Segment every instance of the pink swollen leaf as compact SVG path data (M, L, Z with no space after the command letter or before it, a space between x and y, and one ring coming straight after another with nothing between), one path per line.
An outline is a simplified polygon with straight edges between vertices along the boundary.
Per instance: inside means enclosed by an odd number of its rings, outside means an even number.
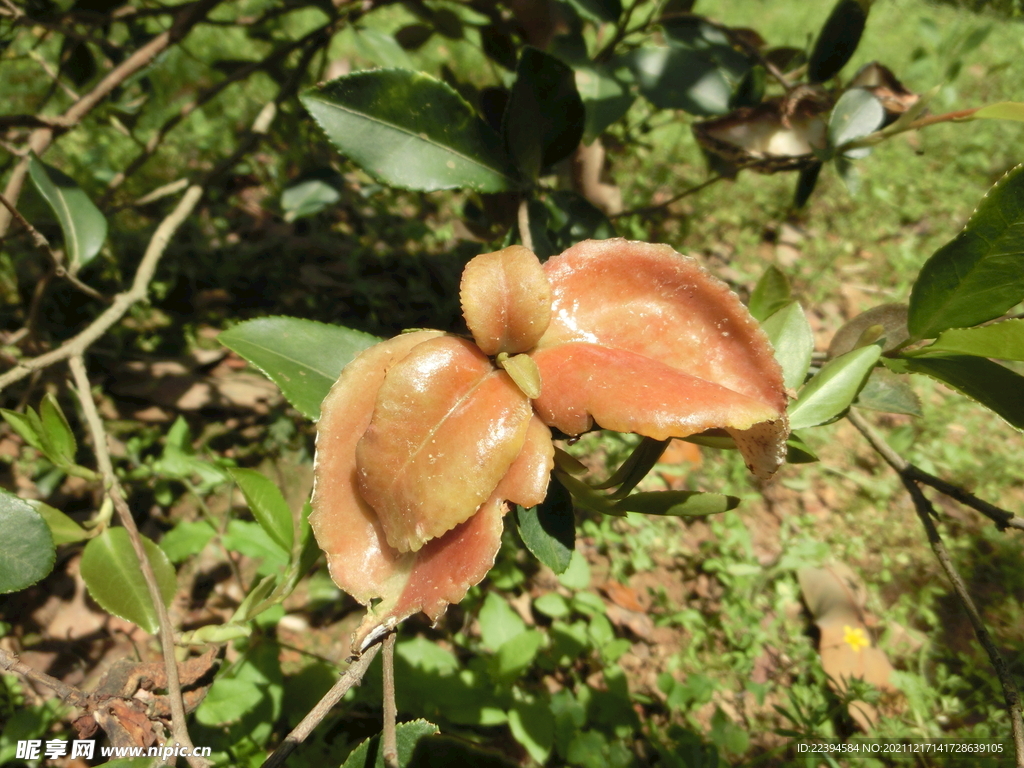
M600 427L633 432L658 439L686 436L711 427L728 428L752 470L762 477L771 475L784 458L786 398L782 375L767 337L739 300L724 283L711 276L693 258L682 256L667 246L613 239L581 242L543 265L552 287L552 316L548 329L531 354L541 371L542 391L534 406L545 422L573 435L597 423Z

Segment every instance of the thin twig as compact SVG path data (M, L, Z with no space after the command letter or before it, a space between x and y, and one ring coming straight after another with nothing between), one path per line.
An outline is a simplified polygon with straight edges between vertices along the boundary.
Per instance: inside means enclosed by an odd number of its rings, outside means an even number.
M157 35L118 65L88 93L84 95L60 117L74 125L78 123L113 91L128 78L149 64L162 52L183 38L220 0L199 0L183 9L176 19L170 29ZM17 205L28 169L28 155L15 166L3 193L13 204ZM29 138L28 147L37 155L41 156L52 143L55 129L45 127L34 130ZM0 210L0 239L5 235L12 219L8 210Z
M76 687L70 686L51 676L36 670L20 661L17 656L0 648L0 668L20 675L28 680L39 683L57 693L61 699L75 707L85 707L89 697Z
M54 70L38 51L33 50L29 52L29 57L38 64L52 81L63 90L65 94L74 102L77 102L81 97L76 91L61 80L58 72ZM62 28L60 33L67 33Z
M385 768L399 768L398 760L396 727L397 713L395 690L394 665L394 650L397 633L391 630L385 637L383 643L383 712L382 755Z
M188 732L179 674L176 660L172 626L156 577L145 551L141 537L114 470L107 445L107 436L91 393L91 387L83 358L80 353L70 357L69 366L73 375L78 395L91 436L98 466L103 477L105 490L113 502L119 518L127 532L134 551L139 561L142 574L157 615L159 637L167 678L167 695L172 715L172 733L174 741L193 752L191 739ZM206 758L191 756L186 759L193 768L205 768L211 764Z
M532 251L534 250L532 236L530 229L528 206L528 200L524 197L520 202L518 209L518 227L521 241L523 246Z
M380 650L380 643L368 648L356 659L352 662L338 681L282 742L264 763L262 768L278 768L283 765L292 752L304 741L351 688L360 684L370 664Z
M848 412L848 419L864 436L880 456L902 477L929 485L944 494L980 512L994 521L1000 530L1004 530L1008 527L1024 530L1024 519L1010 512L979 498L970 492L926 472L908 461L897 453L862 415L855 410Z
M157 265L173 235L192 211L202 195L202 187L195 185L188 190L174 210L159 225L153 235L135 275L132 286L129 290L115 296L111 305L84 330L57 348L37 357L19 361L13 368L0 376L0 390L35 371L76 355L80 355L122 317L133 304L146 298L149 285Z
M1024 768L1024 717L1022 713L1020 694L1005 661L992 639L978 611L939 534L932 519L936 513L933 506L916 483L908 477L901 475L903 483L913 500L916 512L924 527L931 547L951 583L958 598L965 609L977 637L989 657L1002 687L1005 703L1010 716L1017 768Z
M724 179L732 177L724 175L719 175L693 187L691 187L663 202L655 205L640 207L620 212L609 217L611 220L631 215L644 215L663 209L676 202L700 191Z

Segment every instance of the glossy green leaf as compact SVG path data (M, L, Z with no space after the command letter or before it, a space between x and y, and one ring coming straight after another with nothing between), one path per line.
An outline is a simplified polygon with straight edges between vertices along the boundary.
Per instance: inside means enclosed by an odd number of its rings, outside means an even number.
M886 366L898 373L914 373L926 375L949 386L993 411L1017 429L1024 431L1024 377L993 361L980 357L952 356L885 360Z
M41 515L26 501L0 487L0 528L4 535L3 553L0 557L0 594L16 592L34 584L49 574L55 562L55 544L49 528Z
M829 421L843 413L853 402L879 357L881 352L879 346L869 345L843 355L828 363L801 389L798 399L790 405L789 412L790 429L800 429L815 426Z
M633 494L618 502L617 506L619 510L651 515L680 517L703 516L724 512L735 508L740 502L740 498L714 493L683 491L657 491Z
M39 160L34 154L29 157L29 174L36 188L53 211L59 222L63 233L68 260L73 270L88 263L97 255L106 238L108 225L104 216L72 178Z
M627 85L613 75L606 66L589 64L575 68L575 83L586 111L583 138L584 143L590 144L610 126L625 115L636 98Z
M1010 120L1020 122L1024 122L1024 103L1018 102L1000 102L980 108L972 116L973 119L993 119Z
M547 498L539 505L532 508L515 507L519 534L527 548L541 562L557 573L563 573L568 566L575 543L575 520L571 496L561 483L553 482L549 485Z
M994 358L1003 360L1024 361L1024 319L1011 319L990 325L973 328L952 329L942 332L933 344L905 355L912 357L955 354Z
M290 222L315 214L333 205L339 201L340 195L337 189L325 181L318 179L309 179L298 183L284 190L281 197L281 206L284 213L284 219Z
M45 445L49 448L47 452L52 461L59 466L63 467L75 464L77 445L74 435L67 420L56 399L52 393L47 393L41 401L39 415L43 427Z
M438 733L438 727L423 719L396 724L396 743L399 768L406 768L409 764L417 744L421 739ZM351 752L340 768L385 768L384 758L379 735L364 741Z
M425 74L399 69L380 69L354 73L309 90L300 99L337 149L381 182L395 187L425 191L468 187L479 192L497 192L517 187L517 179L498 137L472 110L468 103L450 86Z
M81 574L93 599L108 612L138 625L151 634L156 634L159 628L157 615L127 530L121 527L108 529L88 542L83 552L80 568ZM148 538L142 537L143 546L156 578L165 605L169 605L176 591L176 575L173 567L164 552Z
M918 416L922 415L920 400L904 376L900 376L885 368L875 368L855 401L855 405L868 409L883 412Z
M180 521L160 539L159 546L173 563L179 563L201 552L216 533L212 525L204 519L197 521Z
M271 537L278 544L287 552L291 551L294 538L292 513L282 493L275 483L258 471L241 468L228 470L243 494L256 520Z
M319 418L320 404L338 378L342 369L361 351L380 341L377 337L351 329L298 318L270 317L243 322L220 334L218 339L258 368L280 387L287 400L305 416L314 420Z
M502 124L503 137L509 153L525 178L536 179L541 170L566 157L578 146L584 130L585 112L572 69L555 57L528 46L522 50L516 70L516 80L512 87Z
M642 47L630 53L628 59L641 93L656 107L662 109L681 109L698 116L723 115L729 111L732 94L732 86L724 71L713 61L701 52L679 47Z
M32 408L27 406L24 414L6 409L0 409L0 415L8 424L27 444L45 454L47 450L44 442L44 429L37 413Z
M617 21L623 12L622 0L568 0L580 15L596 22L608 22L613 23Z
M814 336L800 302L792 302L770 316L761 324L774 348L775 356L783 371L784 383L787 388L796 389L802 385L809 369L814 347Z
M943 331L952 328L965 328L997 318L1024 299L1024 165L1020 165L1005 175L985 196L961 233L937 251L924 265L912 290L910 299L909 330L913 340L933 338Z
M855 52L865 27L871 0L838 0L822 28L814 45L808 64L808 78L811 83L823 83L839 73Z
M29 500L28 504L42 517L50 531L54 545L77 542L89 538L92 534L62 512L38 500Z
M885 119L885 110L880 101L869 91L859 88L852 88L845 92L836 104L829 119L828 132L829 146L840 151L845 144L868 135L880 128ZM866 148L845 152L846 157L853 158L863 157L868 153Z
M764 272L752 291L748 305L748 309L754 318L762 322L786 305L791 301L791 287L788 277L774 265L770 265Z

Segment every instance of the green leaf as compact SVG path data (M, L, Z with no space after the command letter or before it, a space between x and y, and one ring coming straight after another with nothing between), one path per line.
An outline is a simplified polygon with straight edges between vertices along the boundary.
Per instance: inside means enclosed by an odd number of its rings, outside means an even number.
M560 483L554 482L549 485L547 498L539 505L528 509L517 505L516 514L519 533L528 550L541 562L557 573L563 573L568 566L575 543L575 521L571 497L566 489Z
M563 159L576 149L583 134L585 119L584 106L576 87L575 76L571 68L554 57L527 45L522 51L516 70L516 75L502 121L502 132L508 152L525 178L533 180L538 177L541 170Z
M815 163L800 170L797 184L794 191L793 207L796 209L802 209L807 203L816 186L822 167L822 163Z
M560 252L583 240L592 239L606 239L616 237L617 233L612 223L604 213L583 197L573 192L557 191L545 194L543 201L549 214L549 225L554 230L554 245Z
M800 429L819 425L829 421L843 413L851 404L880 356L881 350L874 344L852 351L829 362L800 390L799 397L789 408L790 429Z
M986 326L962 329L952 329L942 332L932 345L904 354L909 357L958 354L1018 361L1024 360L1024 319L1011 319Z
M503 643L491 661L490 672L492 678L496 683L507 685L524 673L533 663L544 640L545 635L537 630L526 630Z
M518 182L497 136L472 110L467 102L450 86L427 75L400 69L380 69L353 73L308 91L300 99L336 148L382 183L401 188L428 191L457 188L469 188L479 192L498 192L516 187Z
M219 726L240 721L246 713L257 707L264 695L263 686L251 679L219 678L214 682L195 715L197 721L206 726Z
M905 378L883 368L877 368L872 371L868 380L855 401L856 406L882 412L921 416L921 402Z
M108 612L138 625L151 634L156 634L159 630L157 613L142 575L140 563L132 547L128 531L121 527L107 529L88 542L82 555L80 571L92 597ZM169 605L176 591L176 575L173 567L164 552L148 538L142 537L143 546L156 578L165 605Z
M69 262L73 271L91 261L99 251L106 238L108 225L104 216L72 178L57 169L45 164L33 154L29 158L29 174L36 188L56 215L62 229Z
M419 740L437 734L439 728L423 719L396 724L396 744L398 755L398 765L403 768L408 765ZM379 734L364 741L351 752L340 768L385 768Z
M732 94L732 86L723 70L713 61L698 51L676 47L642 47L629 54L628 60L642 94L658 109L681 109L698 116L724 115L729 111Z
M658 462L669 444L670 440L656 440L645 436L628 457L607 480L593 487L597 489L605 489L619 486L617 491L608 498L615 498L625 496L643 479Z
M614 76L606 66L589 64L575 68L575 82L585 109L585 124L582 140L589 145L610 126L625 115L636 98L627 85Z
M623 8L621 0L568 0L580 15L593 21L615 23L622 14Z
M962 232L936 252L924 265L912 290L910 300L909 329L913 340L933 338L946 329L970 327L999 317L1024 298L1024 164L1009 172L988 192Z
M791 302L791 287L787 276L772 264L765 271L753 289L749 300L748 309L754 318L762 322L786 305Z
M76 522L62 512L40 501L29 499L28 504L39 513L49 529L52 536L54 545L58 545L85 540L91 536L90 532L86 530Z
M337 203L340 199L340 194L335 187L323 180L317 179L309 179L298 183L284 190L281 197L281 206L284 213L284 219L289 222L313 215Z
M883 352L891 351L907 341L909 335L907 329L908 308L905 304L891 303L877 306L863 312L851 319L838 330L833 337L828 349L828 358L835 358L854 349L884 338Z
M851 88L843 94L833 109L828 126L828 136L829 146L840 151L845 144L873 133L881 126L885 119L885 110L880 101L867 90L859 88ZM868 147L844 153L846 157L857 158L866 156Z
M703 516L720 513L736 508L740 502L740 498L714 493L683 491L657 491L636 493L620 501L616 507L621 510L651 515L680 517Z
M791 432L786 444L787 450L786 462L792 464L811 463L819 461L818 457L798 432Z
M568 568L563 573L558 575L558 580L561 585L567 588L577 590L585 589L589 586L591 579L590 568L588 562L578 551L574 551Z
M995 119L1010 120L1020 122L1024 122L1024 103L1018 102L1000 102L980 108L972 116L973 119Z
M1024 377L999 364L985 358L953 355L946 357L936 357L884 360L886 366L898 373L914 373L926 375L951 387L993 411L1017 429L1024 430Z
M808 78L810 83L822 83L830 79L838 73L854 54L864 30L870 6L872 0L839 0L834 7L817 38L808 63Z
M533 606L535 610L547 616L554 618L560 618L570 614L570 608L564 597L555 592L546 592L534 600Z
M380 341L377 337L351 329L298 318L270 317L243 322L218 335L220 342L253 364L278 385L289 402L306 417L315 420L319 418L320 404L338 378L342 369L361 351Z
M32 447L46 455L47 451L44 442L44 430L38 414L30 407L26 405L26 412L22 414L6 409L0 409L0 415L23 440Z
M212 525L203 519L199 521L182 521L177 524L160 539L159 546L173 563L179 563L194 555L199 553L216 533Z
M0 559L0 594L16 592L34 584L49 574L55 562L55 544L49 528L41 515L26 501L0 488L0 528L4 536L3 555Z
M480 610L478 618L483 646L489 650L496 651L509 640L526 631L526 626L521 617L510 607L505 599L495 592L490 592L487 596Z
M48 449L47 455L55 464L63 468L74 465L77 445L74 435L64 414L52 393L47 393L41 402L39 415L43 430L44 441Z
M538 764L544 764L550 754L554 739L554 724L549 707L539 702L516 701L509 713L509 726L513 736Z
M363 28L353 29L356 50L359 55L381 67L399 67L409 70L416 68L407 53L394 36L373 29Z
M281 545L268 534L264 528L256 523L238 520L230 520L227 531L222 540L225 547L231 550L262 561L258 571L260 575L275 574L287 566L290 558L290 551L283 549Z
M791 302L764 321L762 326L774 348L775 356L783 371L784 383L787 388L796 389L802 385L809 369L814 347L813 333L799 302Z
M290 553L294 539L293 520L291 511L282 493L275 483L259 472L250 469L236 468L229 471L241 490L252 513L261 526L285 551Z

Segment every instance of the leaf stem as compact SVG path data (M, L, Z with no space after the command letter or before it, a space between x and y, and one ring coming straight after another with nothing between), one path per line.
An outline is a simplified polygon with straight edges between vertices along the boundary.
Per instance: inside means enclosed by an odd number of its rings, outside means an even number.
M397 718L394 671L394 650L397 633L393 631L385 636L383 643L383 731L382 739L384 768L399 768L397 749L396 722Z

